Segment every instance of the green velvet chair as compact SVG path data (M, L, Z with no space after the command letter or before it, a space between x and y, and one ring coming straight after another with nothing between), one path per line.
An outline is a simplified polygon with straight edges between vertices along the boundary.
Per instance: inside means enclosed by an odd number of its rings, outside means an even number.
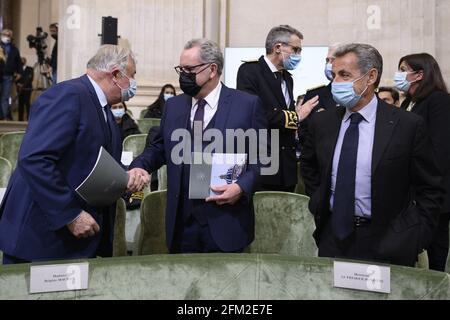
M126 211L126 206L125 202L122 198L117 201L116 208L116 213L114 229L113 244L113 257L127 256L127 249L125 235Z
M135 158L142 154L145 148L146 144L147 134L139 134L137 135L131 135L125 138L123 142L123 151L129 152L133 152L133 158Z
M262 302L276 300L450 300L450 275L440 272L395 266L391 266L391 294L385 294L334 288L332 279L333 263L332 259L298 257L274 255L240 254L209 254L195 255L160 255L98 259L89 260L89 290L51 293L30 295L28 292L30 265L0 266L0 300L133 300L256 300ZM372 307L368 312L377 312Z
M169 251L166 244L165 223L165 215L167 196L167 191L157 191L149 194L145 197L141 205L141 224L138 248L138 255L167 254Z
M11 163L13 170L15 169L17 165L18 155L22 142L25 132L11 132L5 133L0 137L0 156L6 159Z
M0 188L7 188L8 183L12 173L12 166L10 162L7 159L0 157Z
M450 252L449 252L446 265L446 272L449 273L450 273ZM450 226L449 227L450 229Z
M144 119L145 115L147 114L148 110L146 107L145 109L143 109L140 113L139 119Z
M247 251L251 253L277 254L308 257L317 257L317 248L312 235L315 229L315 225L313 217L308 208L309 198L305 196L296 194L279 192L261 192L255 194L254 198L255 214L255 240L250 246Z
M144 119L138 119L137 121L139 129L142 133L148 133L151 127L158 126L160 126L161 119L153 118L146 118Z
M167 166L164 166L160 168L157 173L158 177L158 191L168 190L167 189Z

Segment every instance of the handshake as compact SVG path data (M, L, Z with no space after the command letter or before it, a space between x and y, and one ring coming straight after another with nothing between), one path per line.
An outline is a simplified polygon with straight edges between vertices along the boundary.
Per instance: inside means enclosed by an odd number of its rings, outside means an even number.
M100 227L93 217L87 212L82 211L78 217L67 226L72 235L79 239L83 239L93 237L100 232ZM128 176L127 193L132 193L139 192L143 190L145 186L149 185L150 181L150 176L147 171L142 169L136 168L128 171Z

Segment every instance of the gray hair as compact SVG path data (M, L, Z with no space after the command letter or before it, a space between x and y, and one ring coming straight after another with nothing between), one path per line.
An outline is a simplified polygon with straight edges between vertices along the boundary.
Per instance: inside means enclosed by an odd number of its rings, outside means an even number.
M378 76L377 80L375 84L376 89L379 85L381 80L383 69L383 59L381 55L377 49L372 46L367 44L362 44L355 43L351 44L346 44L341 46L336 50L335 55L336 58L342 57L350 53L354 53L358 58L358 64L360 68L361 73L364 74L368 73L373 68L378 71Z
M204 63L213 63L217 65L217 71L219 75L222 75L224 64L224 57L220 48L218 44L213 41L205 39L195 39L188 41L184 48L186 51L195 47L200 47L200 60Z
M304 38L302 33L296 29L288 25L281 25L271 29L267 37L266 42L266 54L270 54L274 52L273 51L274 46L278 43L282 43L287 44L289 41L292 35L297 35L295 36L299 37L302 41Z
M87 68L103 72L110 72L117 67L120 71L125 72L127 66L130 58L136 63L136 59L134 53L130 49L121 47L116 45L103 45L97 52L95 56L91 58L87 64Z

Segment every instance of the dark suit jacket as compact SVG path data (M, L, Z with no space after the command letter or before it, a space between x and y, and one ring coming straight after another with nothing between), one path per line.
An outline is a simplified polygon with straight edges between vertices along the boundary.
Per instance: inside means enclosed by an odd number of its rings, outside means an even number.
M421 101L417 102L412 111L414 113L422 117L425 121L435 153L438 164L444 178L442 183L446 192L442 209L442 213L450 213L450 95L443 92L436 91L426 98ZM406 99L402 105L402 108L406 109L408 107L410 100Z
M279 151L280 167L278 174L271 176L265 176L262 180L264 184L270 185L295 186L297 182L297 169L295 132L298 127L298 122L293 95L293 81L290 73L284 70L284 78L286 82L291 100L291 105L287 107L286 102L279 83L265 61L263 56L256 62L248 62L243 64L238 71L237 82L237 89L244 91L257 96L262 100L264 111L268 120L269 129L280 129Z
M431 240L432 231L436 223L442 200L443 191L439 186L442 178L436 165L424 122L420 117L391 106L379 100L378 104L372 163L372 231L377 237L377 242L372 244L376 259L404 265L412 265L421 249L427 248ZM330 218L329 202L330 196L332 164L337 140L345 110L341 106L318 114L312 118L301 161L301 165L307 193L311 198L309 207L315 219L317 228L314 235L318 244L323 229ZM411 189L417 190L413 198Z
M0 249L9 255L30 261L57 259L85 258L94 257L102 235L78 241L65 226L71 222L84 210L91 214L102 228L104 219L112 218L103 214L106 208L93 208L88 205L76 194L75 190L89 174L96 162L100 147L104 146L119 163L122 150L120 134L111 112L107 113L112 135L111 142L106 139L108 127L94 89L86 76L56 85L44 92L32 106L29 125L19 152L18 165L11 179L0 209Z
M182 178L182 165L176 165L171 158L172 150L181 142L170 139L175 130L188 128L192 105L192 98L184 94L168 100L162 120L160 129L154 140L136 160L131 164L130 168L142 168L152 173L167 163L168 187L166 217L166 229L167 244L170 249L174 238L175 226L179 204L183 197L180 193ZM254 216L252 198L259 174L259 165L249 165L246 173L241 176L238 183L246 194L235 206L228 205L220 206L210 203L204 205L207 212L209 226L214 240L221 250L229 252L240 250L252 242L254 238ZM223 86L219 101L219 104L214 125L214 129L220 130L224 137L224 151L227 142L225 133L227 129L241 129L245 131L249 129L267 129L266 121L262 109L260 100L256 97ZM249 150L247 145L246 154Z
M17 83L23 86L23 89L29 89L26 91L30 92L32 88L32 84L34 77L34 69L28 66L22 71L21 76L23 76L19 79Z
M4 71L4 75L7 76L11 76L15 74L13 73L21 74L22 70L22 63L20 53L17 47L13 44L11 44L11 46L9 54L7 55L7 59L5 63ZM1 46L6 54L6 46L2 42Z
M314 108L309 116L300 123L299 130L299 142L301 147L303 146L307 134L309 122L312 117L318 112L322 109L326 110L337 107L337 103L334 100L331 89L332 85L331 81L330 84L326 86L323 86L309 90L307 92L304 99L304 103L310 100L316 96L319 96L319 104Z

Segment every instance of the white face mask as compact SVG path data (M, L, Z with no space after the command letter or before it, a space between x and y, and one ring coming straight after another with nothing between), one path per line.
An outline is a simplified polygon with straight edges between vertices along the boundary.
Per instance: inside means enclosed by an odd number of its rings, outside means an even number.
M174 95L172 94L164 94L164 100L167 101L169 99L174 97Z
M11 38L6 36L1 36L1 40L4 44L8 44L11 43Z
M415 73L417 72L405 72L399 71L397 72L396 72L394 77L394 81L396 88L403 92L408 92L410 88L413 83L417 82L417 80L415 81L408 81L407 78L408 74Z

